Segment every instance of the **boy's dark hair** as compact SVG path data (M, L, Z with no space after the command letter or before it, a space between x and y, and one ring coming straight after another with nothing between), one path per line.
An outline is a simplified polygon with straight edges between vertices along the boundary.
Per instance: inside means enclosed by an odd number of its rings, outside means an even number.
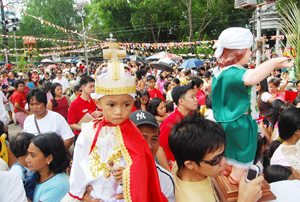
M50 78L51 80L55 79L55 75L51 74Z
M146 81L148 82L152 80L155 80L156 82L156 78L152 75L148 75Z
M167 91L168 89L169 84L170 86L170 82L165 82L164 85L164 90Z
M95 82L95 80L90 76L84 76L80 79L79 86L81 86L79 87L84 86L90 82Z
M180 80L177 78L173 78L172 81L178 85L180 84Z
M18 158L27 154L27 152L31 139L35 137L36 136L30 133L22 132L23 133L18 133L17 135L13 137L10 143L10 148L15 157Z
M14 82L14 86L16 90L17 90L17 89L20 83L21 84L25 84L23 80L22 79L18 79Z
M166 107L166 111L167 113L175 111L174 110L174 106L172 101L166 101L165 103Z
M200 165L200 161L204 158L206 154L211 153L215 151L224 146L224 151L226 144L226 134L221 125L219 124L203 118L199 113L193 113L185 117L178 123L174 126L170 134L169 139L169 145L172 152L173 153L179 169L185 168L184 161L194 161L198 165Z
M209 94L206 95L205 104L207 109L212 109L212 106L211 95Z
M203 80L197 77L193 77L192 79L194 82L197 88L199 88L201 84L205 83L204 82Z
M292 174L292 170L286 167L279 165L271 165L267 167L263 170L265 180L269 183L285 180L287 180Z
M191 74L191 70L185 70L185 74L186 76L190 74Z
M40 80L39 79L38 84L42 85L44 82L44 80Z
M49 81L45 83L44 88L46 92L49 92L51 88L52 82Z
M30 100L34 97L35 97L36 101L40 103L44 103L46 107L47 105L47 96L45 90L42 89L37 87L32 87L27 94L26 99L29 106Z
M80 89L80 85L76 85L74 88L74 92L81 90Z
M204 74L204 78L209 78L211 76L211 72L210 71L206 71Z

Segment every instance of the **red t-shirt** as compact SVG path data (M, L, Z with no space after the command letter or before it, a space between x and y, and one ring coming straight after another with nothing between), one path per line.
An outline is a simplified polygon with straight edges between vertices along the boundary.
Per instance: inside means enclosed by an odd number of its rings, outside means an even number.
M24 109L25 109L26 101L26 100L23 95L23 94L17 91L14 91L14 92L11 97L13 102L14 107L15 105L15 103L19 103L20 106ZM18 112L20 111L15 108L14 109L14 113Z
M207 105L205 103L206 97L205 92L203 90L199 90L197 94L196 93L196 97L198 101L198 103L200 106L205 105Z
M85 67L86 66L81 65L80 64L79 69L83 71Z
M24 88L23 95L26 100L27 94L29 92L30 88L28 86L24 86Z
M175 124L181 121L181 119L184 117L176 108L175 111L166 118L161 124L160 128L159 145L164 148L165 153L168 161L175 161L174 155L173 154L170 149L168 141L171 130Z
M8 63L7 67L5 67L9 70L11 70L12 67L11 64Z
M298 92L292 91L285 91L285 97L286 101L290 101L290 103L293 103L294 99L298 96Z
M161 92L161 91L156 88L155 88L152 90L147 89L148 92L150 96L150 102L154 97L158 97L164 100L164 98Z
M92 99L89 100L91 101L84 100L80 97L82 96L80 94L71 104L69 108L68 120L68 124L74 124L79 122L86 113L90 113L90 114L98 109L96 105ZM74 130L74 134L77 135L79 135L81 131L78 131Z

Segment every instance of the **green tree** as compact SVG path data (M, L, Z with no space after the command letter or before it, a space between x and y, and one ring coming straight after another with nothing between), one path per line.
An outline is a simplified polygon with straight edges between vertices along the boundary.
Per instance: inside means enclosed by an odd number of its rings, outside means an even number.
M122 41L124 42L133 40L134 36L133 27L130 21L131 17L131 9L127 0L91 0L91 4L89 6L90 12L88 18L91 28L89 33L98 38L104 40L108 37L111 32L118 41Z
M180 10L174 8L174 4L170 1L152 0L153 1L135 0L130 1L130 6L132 11L131 16L131 22L133 26L137 32L142 33L142 41L147 40L147 37L150 39L150 35L152 39L147 41L157 42L162 41L168 41L174 39L178 39L178 37L174 37L173 31L175 34L178 30L178 24L182 18Z
M81 25L81 18L76 11L73 10L73 1L59 0L29 0L26 5L25 13L30 14L37 17L42 20L46 21L58 26L65 28L69 30L82 30ZM64 32L60 30L55 27L51 27L44 22L43 24L38 20L33 18L28 15L23 15L23 22L20 26L20 31L17 32L18 35L25 36L33 36L37 37L58 39L65 40L81 40L77 35L70 32ZM51 41L37 41L38 48L58 46L66 46L70 43L60 43Z

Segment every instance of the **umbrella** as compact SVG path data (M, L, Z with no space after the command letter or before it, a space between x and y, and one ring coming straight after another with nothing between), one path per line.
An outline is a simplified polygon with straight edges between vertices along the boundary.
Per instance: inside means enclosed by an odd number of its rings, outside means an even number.
M195 68L199 66L203 66L204 64L204 62L202 60L198 59L189 59L187 60L183 63L182 64L179 68L180 69L182 69Z
M152 60L157 60L161 59L164 55L169 54L166 52L159 52L159 53L146 58L145 61Z
M49 59L44 59L40 62L43 63L53 63L53 61Z
M142 58L138 56L134 55L133 55L129 57L131 62L135 61L138 62L142 61Z
M156 61L149 64L154 68L164 71L172 72L173 70L172 66L170 64L160 61Z
M50 65L49 66L48 64L47 69L51 69L54 68L54 69L58 67L58 65L54 64Z
M62 62L66 63L77 63L77 61L73 59L67 59Z
M159 60L159 62L163 62L169 64L171 64L175 62L169 58L163 58Z

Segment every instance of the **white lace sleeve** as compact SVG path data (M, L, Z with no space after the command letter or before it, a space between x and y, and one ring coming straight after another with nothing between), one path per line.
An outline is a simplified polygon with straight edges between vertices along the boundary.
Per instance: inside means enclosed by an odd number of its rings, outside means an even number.
M256 93L256 85L251 85L251 87L249 86L251 88L250 95L250 107L251 115L253 119L257 119L259 116L259 114L257 110ZM243 81L247 84L251 83L250 82L251 77L252 73L252 71L255 69L249 69L251 70L246 70L246 71L242 77L242 81Z
M246 71L243 76L242 78L242 82L243 81L248 84L250 83L250 78L251 80L250 76L252 75L252 71L255 69L250 69L246 70Z

